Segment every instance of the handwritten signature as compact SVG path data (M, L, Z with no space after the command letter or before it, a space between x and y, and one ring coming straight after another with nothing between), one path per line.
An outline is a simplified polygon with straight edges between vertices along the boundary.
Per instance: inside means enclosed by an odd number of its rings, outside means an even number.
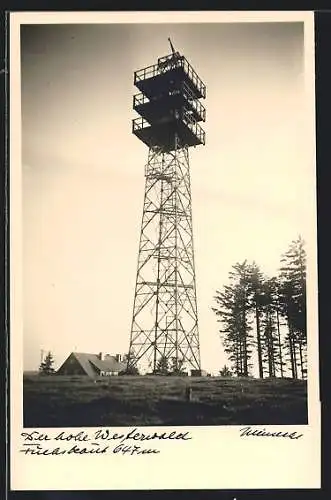
M304 434L298 434L294 431L290 433L285 431L277 431L271 432L266 430L265 428L261 429L255 429L250 426L246 426L248 427L241 428L240 431L240 437L246 436L257 437L270 437L294 439L299 439L304 436L302 435Z

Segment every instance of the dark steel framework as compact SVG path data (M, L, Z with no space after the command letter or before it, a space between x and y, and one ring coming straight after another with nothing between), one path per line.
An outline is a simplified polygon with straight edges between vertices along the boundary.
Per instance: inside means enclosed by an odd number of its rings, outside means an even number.
M205 143L205 133L198 123L205 120L205 109L199 100L207 95L205 86L184 57L174 51L169 55L159 59L157 64L135 72L134 83L142 93L134 96L133 107L140 115L133 123L133 133L149 147L148 160L145 170L145 191L139 250L128 362L128 369L134 366L148 372L158 372L164 362L173 370L201 370L193 242L189 147Z

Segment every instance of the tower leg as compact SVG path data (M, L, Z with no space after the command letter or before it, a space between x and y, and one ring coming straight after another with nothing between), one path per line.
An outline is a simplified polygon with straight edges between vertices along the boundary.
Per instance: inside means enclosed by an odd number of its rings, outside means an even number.
M193 245L192 214L189 157L188 148L178 144L174 151L165 152L160 149L150 148L145 173L145 190L133 311L127 369L137 366L141 372L180 372L181 370L200 369L200 354Z

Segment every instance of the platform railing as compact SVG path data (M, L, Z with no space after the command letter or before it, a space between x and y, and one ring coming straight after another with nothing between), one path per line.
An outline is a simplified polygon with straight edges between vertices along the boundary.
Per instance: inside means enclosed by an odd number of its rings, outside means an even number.
M189 111L185 106L183 109L183 114L184 120L187 124L188 121L190 124L195 124L196 122L195 117L194 119L193 113L190 109Z
M198 76L197 74L192 67L184 57L183 61L183 65L184 71L189 77L196 87L201 93L203 97L206 97L206 87Z
M140 93L133 96L133 107L135 108L136 106L145 104L151 101L142 93Z
M199 100L195 98L188 86L187 86L184 81L181 90L177 89L174 90L169 93L170 96L178 95L182 94L187 101L188 101L190 105L196 112L201 118L205 122L206 111L204 107ZM149 98L144 95L142 92L133 96L133 107L134 109L138 106L151 102Z
M160 74L160 72L157 65L152 65L137 71L134 74L134 82L135 84L140 81L149 78L151 78Z
M139 117L137 118L132 120L132 130L135 131L140 130L146 127L150 127L151 126L149 122L144 118L143 117Z
M193 101L189 101L191 106L192 106L204 122L206 118L206 111L199 101L195 101L191 100Z
M188 86L187 86L184 81L182 87L182 93L183 91L184 98L188 100L190 104L201 117L203 121L205 121L206 113L206 111L204 107L200 101L194 96Z
M189 114L188 116L185 112L182 118L183 121L193 133L196 137L198 137L202 144L205 144L205 132L199 124L190 119Z
M183 55L175 59L170 63L169 55L164 58L160 58L158 63L144 68L140 70L137 70L134 74L134 84L140 81L157 76L157 75L164 74L165 71L170 70L177 68L182 67L184 71L194 84L199 91L203 97L206 97L206 87L195 71ZM164 66L164 62L169 64L168 68L167 70L167 66Z
M205 132L202 128L198 123L191 119L187 113L183 113L181 118L183 122L193 133L201 142L203 144L205 144ZM144 128L151 127L151 125L146 119L142 117L137 118L132 120L132 128L133 132L144 129Z

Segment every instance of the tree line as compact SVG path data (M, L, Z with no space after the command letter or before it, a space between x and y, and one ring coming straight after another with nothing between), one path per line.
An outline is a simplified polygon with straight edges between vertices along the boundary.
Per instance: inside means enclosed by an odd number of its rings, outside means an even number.
M229 282L221 290L217 290L215 297L216 307L212 307L221 325L220 336L233 375L247 377L256 372L260 378L269 377L288 377L305 379L307 375L307 336L306 313L306 254L304 241L300 236L292 241L287 251L281 256L279 270L276 276L268 276L264 274L257 263L244 261L233 265L229 274ZM225 365L223 372L231 373Z

